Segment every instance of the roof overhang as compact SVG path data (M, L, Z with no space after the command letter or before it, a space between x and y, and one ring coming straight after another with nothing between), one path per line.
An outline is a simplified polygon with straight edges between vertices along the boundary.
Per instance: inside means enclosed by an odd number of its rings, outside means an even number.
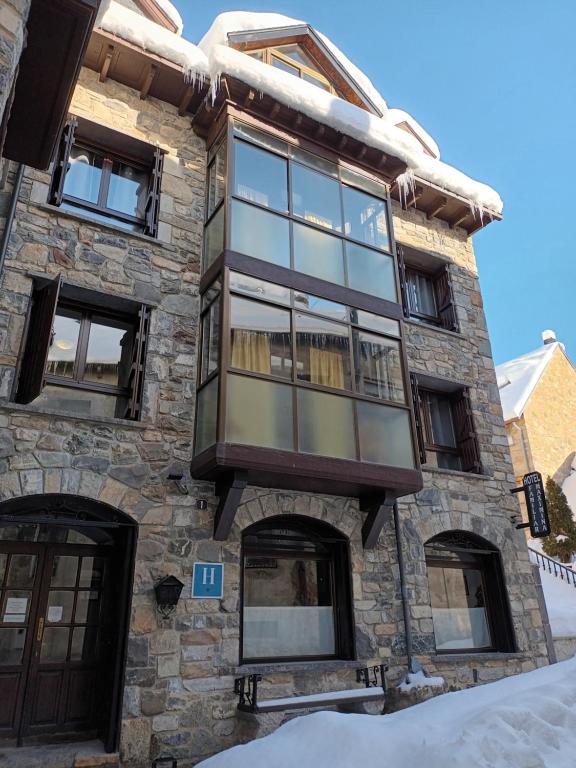
M99 6L101 0L32 0L27 26L27 43L20 59L13 100L8 119L3 151L4 157L40 169L46 169L50 162L64 122Z
M272 47L294 43L300 44L312 58L320 64L328 79L332 81L350 102L380 117L382 113L365 91L340 63L332 53L321 37L309 25L304 24L297 26L290 26L229 33L228 40L232 47L244 52L265 46Z
M241 81L228 75L220 79L220 85L214 101L210 93L205 96L193 119L193 126L196 133L206 138L217 123L217 119L226 105L239 108L243 113L251 114L257 118L303 140L320 145L347 161L376 174L389 184L408 168L403 161L342 133L293 108L280 103L273 96L257 91Z

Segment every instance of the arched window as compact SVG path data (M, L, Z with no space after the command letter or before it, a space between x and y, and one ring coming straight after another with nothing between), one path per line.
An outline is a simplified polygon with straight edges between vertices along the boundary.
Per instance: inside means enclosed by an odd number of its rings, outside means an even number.
M499 551L483 539L467 532L451 531L436 536L425 544L427 570L431 602L436 649L440 653L503 651L515 651L513 634Z
M350 589L350 563L347 539L327 524L294 516L283 516L269 519L246 529L243 536L242 634L241 647L241 661L284 660L330 658L353 658L353 640Z

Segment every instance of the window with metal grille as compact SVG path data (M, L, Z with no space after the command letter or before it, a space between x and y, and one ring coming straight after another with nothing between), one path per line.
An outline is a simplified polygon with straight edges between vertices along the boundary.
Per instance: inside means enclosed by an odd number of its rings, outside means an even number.
M90 296L91 302L85 299L92 292L63 285L60 275L55 280L38 284L33 292L24 353L20 362L15 401L82 415L136 419L140 418L144 368L150 308L124 299Z

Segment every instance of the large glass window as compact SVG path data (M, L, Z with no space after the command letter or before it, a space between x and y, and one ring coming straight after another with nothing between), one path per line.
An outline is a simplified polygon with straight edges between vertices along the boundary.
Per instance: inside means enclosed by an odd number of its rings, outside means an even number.
M426 544L426 559L435 641L437 651L447 653L496 650L503 651L513 650L514 642L498 552L485 541L470 534L454 531L439 535Z
M333 323L313 315L297 313L295 317L297 352L297 378L302 381L307 381L325 387L340 389L351 389L349 335L348 326L341 324Z
M292 411L292 394L291 387L285 385L243 376L228 375L227 383L226 442L244 444L290 451L294 450Z
M398 302L395 264L389 233L387 189L373 178L354 172L250 127L237 123L234 130L232 176L230 183L229 222L225 228L223 208L217 208L218 196L214 161L208 169L208 216L206 225L203 270L207 269L224 248L335 284L340 285L393 302ZM224 242L224 229L229 233L229 240Z
M298 519L287 516L279 520L274 518L248 528L243 534L243 566L242 661L305 658L350 658L352 650L352 631L349 588L349 559L346 541L337 531L323 524L304 525Z
M231 367L264 374L292 378L292 361L290 315L288 311L234 296L231 301Z

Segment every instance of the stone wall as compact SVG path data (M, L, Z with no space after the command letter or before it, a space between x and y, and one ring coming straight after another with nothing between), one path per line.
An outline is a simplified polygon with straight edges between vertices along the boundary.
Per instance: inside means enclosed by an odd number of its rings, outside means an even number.
M31 0L3 0L0 10L0 123L3 116L7 100L9 96L17 67L23 47L24 31L26 26Z
M139 521L139 533L122 728L122 757L127 768L144 768L158 754L174 754L182 767L236 743L270 731L285 718L280 714L257 719L238 717L232 681L239 672L240 545L242 530L252 523L276 515L296 513L323 519L350 540L357 661L389 664L392 684L407 670L395 538L392 522L384 529L377 549L363 551L358 500L251 488L246 491L228 541L218 543L211 538L216 501L212 484L194 483L189 477L195 382L199 268L204 194L205 150L185 119L175 109L109 81L100 84L96 73L82 71L71 111L166 149L158 240L128 233L46 205L50 174L26 171L0 294L0 425L0 499L40 493L78 494L111 504ZM401 500L400 511L416 651L428 671L444 675L447 687L458 688L548 663L531 570L522 536L509 523L516 504L508 492L513 478L471 243L464 231L394 208L397 240L452 260L461 335L404 322L411 368L470 385L486 476L439 470L425 470L425 489L417 496ZM30 272L54 275L62 271L69 282L154 303L146 371L143 422L78 418L9 403L32 284ZM429 538L450 528L478 533L501 549L519 653L450 658L436 657L423 548ZM262 688L264 695L287 695L355 687L354 664L341 662L268 668ZM223 601L189 599L193 563L224 561L226 574ZM174 616L162 621L154 607L153 584L169 572L186 583ZM190 493L183 496L166 476L183 471ZM207 499L207 510L196 509L197 499Z

